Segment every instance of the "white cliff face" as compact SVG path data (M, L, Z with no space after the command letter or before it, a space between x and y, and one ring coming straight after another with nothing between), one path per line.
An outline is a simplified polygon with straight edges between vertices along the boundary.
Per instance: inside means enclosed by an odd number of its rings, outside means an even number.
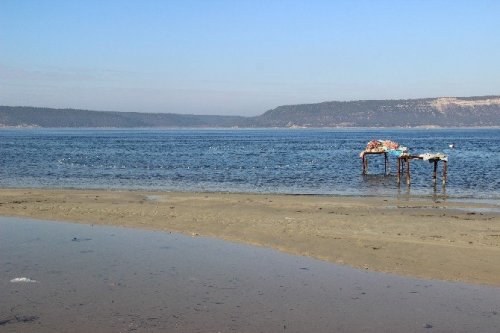
M444 113L446 108L450 106L454 106L472 108L479 106L493 106L495 105L500 106L500 98L494 97L496 98L489 98L470 100L465 100L452 97L443 97L435 99L431 102L431 106L438 110L440 113Z

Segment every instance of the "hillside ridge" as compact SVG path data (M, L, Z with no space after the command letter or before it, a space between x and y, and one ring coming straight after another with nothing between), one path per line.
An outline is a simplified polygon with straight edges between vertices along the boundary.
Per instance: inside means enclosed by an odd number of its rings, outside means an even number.
M0 127L53 127L58 128L67 127L71 128L86 127L138 128L224 128L239 127L243 128L270 127L284 128L289 127L495 127L500 126L500 96L474 96L472 97L447 97L412 99L384 100L332 101L307 104L283 105L253 117L164 113L150 113L84 110L80 109L62 109L22 106L0 106Z

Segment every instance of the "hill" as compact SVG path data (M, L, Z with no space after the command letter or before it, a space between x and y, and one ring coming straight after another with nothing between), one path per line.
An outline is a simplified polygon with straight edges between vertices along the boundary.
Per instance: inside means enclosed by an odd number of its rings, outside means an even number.
M262 126L272 126L279 127L294 126L317 127L411 127L428 126L451 127L478 126L500 126L500 96L486 96L482 97L418 99L398 100L371 100L340 102L336 101L311 104L281 106L267 112L257 118L256 122Z
M261 127L463 127L500 126L500 96L484 96L480 97L450 97L398 100L381 100L335 101L311 104L290 105L280 106L255 117L204 115L191 115L167 113L149 113L96 111L73 109L60 109L29 107L0 106L0 127L105 127L128 128L168 128L185 127L204 128L227 127L246 127L250 128Z
M229 127L234 126L243 120L245 117L230 116L190 115L166 113L111 112L109 111L95 111L75 109L58 109L34 107L22 107L0 106L0 126L7 127L68 127L72 128L79 127L101 127L134 128L173 127Z

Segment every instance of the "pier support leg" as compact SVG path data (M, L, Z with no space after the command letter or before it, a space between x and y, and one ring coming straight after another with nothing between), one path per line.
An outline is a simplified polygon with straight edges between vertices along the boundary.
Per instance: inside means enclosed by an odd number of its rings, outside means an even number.
M444 187L446 185L447 177L447 161L443 161L443 172L442 181Z
M436 184L437 178L437 168L438 160L433 160L433 183Z
M401 170L401 159L399 156L397 159L398 163L397 168L397 181L398 185L400 184Z
M409 187L411 182L410 169L410 159L407 159L406 162L406 178L407 184Z
M388 174L387 173L388 166L388 162L387 153L384 153L384 175Z

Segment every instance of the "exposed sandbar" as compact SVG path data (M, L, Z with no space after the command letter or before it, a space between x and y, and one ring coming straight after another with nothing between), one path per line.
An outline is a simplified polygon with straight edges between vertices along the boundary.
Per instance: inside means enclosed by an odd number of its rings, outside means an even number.
M0 189L0 215L92 224L100 224L179 232L191 235L211 236L228 240L269 247L294 254L303 255L360 268L409 276L500 286L500 224L498 206L490 204L437 201L426 199L368 198L351 197L244 194L79 190Z

